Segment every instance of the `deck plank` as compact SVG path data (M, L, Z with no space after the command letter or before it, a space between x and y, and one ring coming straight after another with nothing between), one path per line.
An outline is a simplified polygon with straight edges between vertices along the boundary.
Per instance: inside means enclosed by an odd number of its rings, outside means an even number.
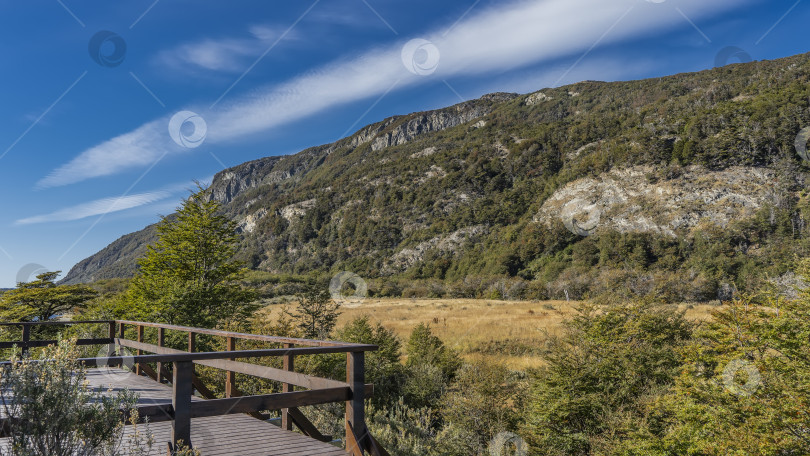
M290 456L294 455L311 456L345 456L346 452L342 448L316 440L298 433L283 430L279 427L243 414L236 414L215 417L195 418L191 419L191 437L194 447L200 450L203 456ZM107 394L114 394L124 388L139 395L138 405L150 405L171 402L172 391L169 386L155 382L149 378L115 368L87 369L87 380L90 388L100 389ZM162 456L166 454L166 444L171 438L172 422L167 422L149 423L148 427L154 439L154 445L149 455ZM132 432L131 426L127 426L127 434ZM143 432L144 426L140 425L139 430ZM196 397L192 400L204 400Z

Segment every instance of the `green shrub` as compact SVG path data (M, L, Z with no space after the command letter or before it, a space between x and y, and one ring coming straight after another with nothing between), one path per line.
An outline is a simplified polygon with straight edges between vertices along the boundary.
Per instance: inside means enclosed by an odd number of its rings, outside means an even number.
M645 405L650 398L667 391L674 382L681 366L680 348L691 338L692 327L681 314L655 307L648 302L630 305L615 305L601 311L588 307L583 308L578 316L565 324L566 333L550 339L544 358L547 365L535 373L527 412L527 421L522 434L528 440L536 454L551 455L574 455L611 454L612 449L645 424L647 410Z
M59 345L45 348L38 359L21 358L15 354L4 368L0 377L0 392L4 416L13 417L9 422L9 448L0 452L12 456L99 456L142 455L147 453L154 443L147 429L145 435L137 427L136 395L123 391L113 395L90 391L85 384L85 370L77 362L77 351L73 341L61 341ZM131 412L131 431L126 436L122 412Z
M810 417L806 411L810 400L810 360L806 343L810 334L810 294L805 293L799 300L791 301L770 298L759 304L749 298L737 299L718 309L712 322L698 332L695 341L685 349L683 368L671 392L665 396L652 408L655 420L649 434L642 437L657 454L695 454L706 455L751 454L770 456L810 454Z

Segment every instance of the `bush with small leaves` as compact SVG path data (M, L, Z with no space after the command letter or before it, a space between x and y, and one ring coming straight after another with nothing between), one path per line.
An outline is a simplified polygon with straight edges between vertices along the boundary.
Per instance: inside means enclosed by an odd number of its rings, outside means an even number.
M86 371L77 361L77 349L73 341L60 341L58 345L44 348L38 359L23 358L15 353L0 374L0 393L3 414L9 418L7 446L0 447L0 456L101 456L146 455L153 443L148 427L143 433L137 424L138 418L136 406L137 398L132 392L124 391L113 394L89 390L86 381ZM124 415L129 414L130 428L125 432Z

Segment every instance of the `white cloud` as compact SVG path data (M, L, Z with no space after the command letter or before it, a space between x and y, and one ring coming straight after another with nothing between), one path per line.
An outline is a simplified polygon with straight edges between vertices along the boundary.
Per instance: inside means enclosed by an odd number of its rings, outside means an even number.
M441 55L437 71L432 76L417 76L407 70L400 59L403 42L369 51L359 56L331 63L282 84L257 90L214 111L196 110L208 123L207 144L222 142L283 125L338 105L380 95L391 88L417 85L427 80L486 74L495 74L566 56L579 56L594 46L633 38L637 39L679 26L690 27L681 14L668 2L658 4L634 0L521 0L508 5L480 11L457 24L448 32L442 30L422 36L435 44ZM166 130L169 117L148 123L131 133L125 134L85 151L41 181L40 186L63 185L93 177L112 174L151 162L160 155L178 150L171 142ZM677 6L694 21L742 5L741 0L681 0ZM215 47L197 53L196 64L215 67L224 63Z
M180 71L192 72L198 70L206 70L219 72L236 73L244 71L253 60L264 52L272 44L282 36L285 30L279 27L270 25L254 25L249 28L250 37L240 38L207 39L195 42L185 43L158 53L154 61L157 65ZM285 40L297 39L297 35L291 32L283 36Z
M47 214L24 218L16 221L16 225L22 225L51 222L70 221L77 220L88 217L121 211L145 205L168 198L172 194L167 191L156 191L120 197L104 198L66 208Z
M182 192L182 199L187 197L189 193L197 190L197 183L204 187L210 186L213 181L214 175L209 175L202 178L166 186L161 189L138 194L116 197L110 197L79 204L50 213L17 220L14 224L21 225L40 223L78 220L83 218L126 210L149 205L151 209L149 213L159 213L163 211L172 212L180 205L180 198L173 198L163 201ZM152 204L158 202L161 204Z
M176 67L190 65L209 70L223 71L237 71L241 65L242 57L252 55L256 48L255 44L241 40L206 40L198 43L182 45L162 55L162 60Z
M148 166L153 163L168 151L177 150L185 150L178 146L172 147L173 143L168 135L168 119L166 122L154 121L145 124L133 131L119 136L86 150L68 163L54 170L47 176L38 182L37 187L51 187L65 185L92 178L110 175L132 168Z

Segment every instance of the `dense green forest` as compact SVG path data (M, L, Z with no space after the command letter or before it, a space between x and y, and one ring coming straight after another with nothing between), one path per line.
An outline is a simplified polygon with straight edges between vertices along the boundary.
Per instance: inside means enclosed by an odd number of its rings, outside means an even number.
M543 298L595 298L605 295L656 296L669 301L708 301L729 289L751 293L795 268L795 259L808 254L808 202L804 185L807 167L794 150L796 134L810 122L810 57L803 55L778 60L735 65L694 73L639 81L606 83L589 81L527 95L495 94L446 109L391 118L365 128L349 138L290 156L265 158L220 172L212 184L212 197L223 202L224 212L239 224L241 239L236 255L254 270L272 274L331 276L340 269L355 272L368 280L372 296L397 296ZM549 198L572 181L644 165L649 183L670 182L690 171L702 175L738 167L770 171L765 187L741 196L759 201L750 216L673 228L670 234L658 230L616 229L622 215L606 213L592 237L571 233L559 217L536 218L539 210ZM146 244L154 240L154 226L123 238L80 264L68 276L68 283L133 275ZM639 208L640 214L652 219L669 210L665 200L660 206ZM684 217L705 218L707 210L697 202L694 207L680 207ZM456 125L460 118L474 120Z

